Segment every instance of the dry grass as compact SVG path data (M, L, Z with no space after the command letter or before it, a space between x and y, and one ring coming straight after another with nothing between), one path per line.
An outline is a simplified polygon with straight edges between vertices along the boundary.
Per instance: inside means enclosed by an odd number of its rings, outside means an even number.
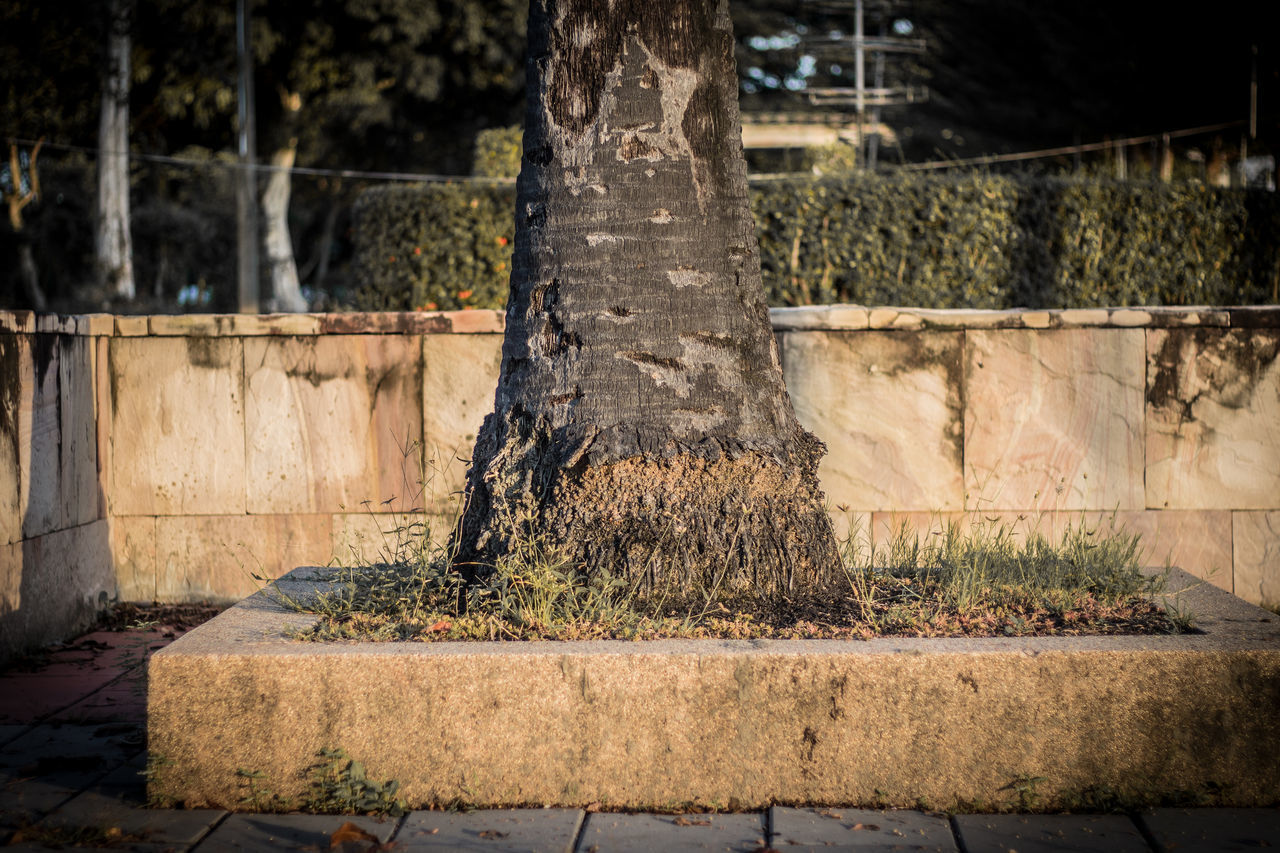
M586 571L531 534L515 542L510 553L469 588L451 567L447 552L419 522L387 531L384 559L340 569L330 590L305 604L276 593L288 606L321 616L314 627L297 633L299 639L408 641L710 638L863 639L884 636L1020 636L1172 633L1188 629L1189 617L1153 606L1148 597L1160 591L1164 578L1141 573L1142 550L1137 534L1099 531L1082 523L1068 526L1060 539L1052 542L1035 531L1017 531L1008 525L977 520L966 529L951 523L921 537L902 525L884 548L873 548L862 531L854 530L844 544L845 578L833 586L768 597L718 589L654 592L643 596L620 579Z

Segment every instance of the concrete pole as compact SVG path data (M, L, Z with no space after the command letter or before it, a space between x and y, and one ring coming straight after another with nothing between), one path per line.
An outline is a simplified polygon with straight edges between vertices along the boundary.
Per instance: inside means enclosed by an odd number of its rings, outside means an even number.
M238 312L243 313L258 313L260 309L258 230L258 204L256 186L256 142L252 57L248 5L252 0L237 0L236 9L238 76L238 157L239 165L236 186L238 259Z
M867 161L869 169L874 171L877 167L880 137L879 130L881 114L880 106L876 105L871 111L871 118L872 130L868 137L868 152ZM874 69L874 88L881 91L884 87L885 59L884 49L876 51ZM880 35L882 39L887 36L887 27L886 16L882 14L880 28Z
M856 0L855 7L855 38L856 110L858 131L857 136L857 165L860 169L865 165L862 148L865 132L865 65L863 0Z

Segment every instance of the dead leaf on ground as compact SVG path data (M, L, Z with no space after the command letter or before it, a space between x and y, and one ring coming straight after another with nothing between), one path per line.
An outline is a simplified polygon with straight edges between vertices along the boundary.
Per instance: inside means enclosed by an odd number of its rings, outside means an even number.
M364 830L353 822L347 821L330 835L330 850L349 842L370 842L375 845L373 849L383 849L380 841L376 836Z

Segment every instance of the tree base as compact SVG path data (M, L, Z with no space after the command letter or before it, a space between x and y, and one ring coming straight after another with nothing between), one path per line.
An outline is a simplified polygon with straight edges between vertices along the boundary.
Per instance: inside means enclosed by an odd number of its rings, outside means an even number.
M539 496L520 489L487 491L487 507L469 506L463 521L462 555L473 567L472 576L483 576L485 567L501 557L511 537L537 537L544 546L558 550L589 574L602 572L625 581L629 588L646 595L665 589L732 592L750 590L763 595L784 595L800 587L831 582L841 569L831 525L811 464L785 464L765 454L749 452L735 458L703 459L687 453L656 459L637 457L595 467L560 470Z

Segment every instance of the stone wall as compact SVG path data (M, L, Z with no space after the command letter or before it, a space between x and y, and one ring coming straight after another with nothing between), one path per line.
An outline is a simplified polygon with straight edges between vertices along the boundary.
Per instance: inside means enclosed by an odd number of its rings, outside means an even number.
M0 362L5 400L0 443L0 523L5 537L0 608L0 652L59 638L85 621L109 597L138 600L234 599L256 589L255 575L272 577L297 565L377 557L401 545L396 529L424 521L436 537L447 536L475 431L491 407L500 354L502 316L494 311L445 313L249 316L57 317L0 311ZM900 521L925 530L950 520L999 519L1054 535L1067 523L1121 525L1145 534L1151 563L1170 561L1252 602L1280 601L1280 308L993 312L904 310L830 306L773 310L789 389L801 420L829 445L821 475L839 525L879 545Z
M0 538L0 661L22 649L56 641L89 622L116 591L113 556L109 541L108 509L101 469L107 433L100 422L102 381L111 319L49 317L0 313Z

